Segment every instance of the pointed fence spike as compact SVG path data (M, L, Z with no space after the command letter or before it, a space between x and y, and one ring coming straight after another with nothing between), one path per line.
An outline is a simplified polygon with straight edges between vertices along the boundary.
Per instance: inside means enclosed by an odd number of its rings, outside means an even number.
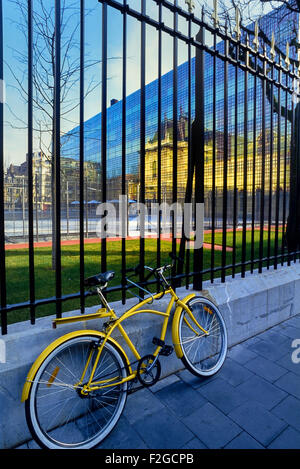
M291 67L290 66L289 51L289 44L287 41L286 48L286 54L285 63L287 68Z
M213 11L212 18L214 22L214 26L216 29L219 25L218 10L218 0L214 0L213 5Z
M276 54L275 49L275 37L274 32L272 32L272 37L271 44L270 55L273 62L275 59Z
M237 6L236 8L236 26L234 30L236 34L236 38L239 40L240 40L241 34L240 21L240 12Z
M189 13L192 13L195 8L195 1L193 0L185 0L185 2L188 6Z
M253 43L255 47L256 51L258 51L259 47L259 30L258 23L256 20L255 25L255 36L253 42Z

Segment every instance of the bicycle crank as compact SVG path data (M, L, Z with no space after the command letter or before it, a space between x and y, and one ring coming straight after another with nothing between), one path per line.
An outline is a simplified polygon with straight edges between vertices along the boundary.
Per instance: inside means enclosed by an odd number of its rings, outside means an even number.
M157 383L160 377L161 373L161 366L157 356L155 357L152 355L147 355L141 359L138 364L137 371L137 377L140 382L144 387L148 387L152 386Z

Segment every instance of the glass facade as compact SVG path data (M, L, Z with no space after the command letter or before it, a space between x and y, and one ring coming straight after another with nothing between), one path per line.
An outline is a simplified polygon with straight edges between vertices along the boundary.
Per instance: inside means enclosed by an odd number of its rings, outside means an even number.
M285 163L289 158L289 139L292 125L288 119L280 118L275 111L271 117L271 93L278 104L291 110L291 95L284 92L278 93L277 87L266 86L266 98L263 105L262 79L228 64L228 167L227 188L229 196L229 213L232 206L234 193L238 192L238 207L242 206L242 193L246 183L249 199L255 191L257 208L260 204L260 193L263 180L266 199L275 197L275 191L280 183L280 189L289 185L289 175ZM214 66L214 57L205 52L205 202L206 218L211 212L212 191L214 186L217 203L217 218L221 217L224 177L224 62L217 58ZM173 69L161 77L162 98L161 103L161 177L162 201L171 201L173 188ZM157 201L158 187L158 79L147 85L145 90L146 106L145 177L145 197L147 201ZM141 92L138 90L126 98L126 184L129 199L139 200L140 145L140 118ZM183 201L186 189L189 133L188 124L188 82L189 64L186 62L178 66L177 125L177 139L178 169L177 182L178 200ZM122 100L111 105L107 110L107 163L108 199L115 199L121 194L122 156ZM296 13L290 13L283 7L265 16L260 23L260 29L270 38L274 30L276 44L282 51L286 51L286 42L295 37L295 25L299 24ZM98 175L98 191L101 198L101 113L85 122L85 159ZM62 153L66 167L69 160L79 160L79 128L77 127L62 138ZM191 61L191 107L192 121L195 116L195 56ZM215 161L214 163L213 125L215 121ZM220 42L217 46L218 51L224 51L224 43ZM247 175L246 180L244 174L245 156L247 160ZM275 69L267 72L280 79ZM214 78L216 82L215 100L213 96ZM283 144L287 135L288 145ZM245 79L247 83L247 92L245 92ZM253 23L248 29L254 30ZM280 159L276 156L280 150ZM288 80L285 84L292 86ZM250 211L251 205L250 200L248 206ZM295 52L291 49L291 55Z

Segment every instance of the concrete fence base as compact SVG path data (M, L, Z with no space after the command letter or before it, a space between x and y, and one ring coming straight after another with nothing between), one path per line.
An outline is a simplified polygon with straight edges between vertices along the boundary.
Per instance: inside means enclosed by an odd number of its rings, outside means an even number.
M213 285L209 282L205 282L202 294L211 296L219 306L227 326L229 347L241 342L295 315L300 313L300 263L289 266L280 266L276 271L272 269L266 270L261 274L256 273L252 274L247 273L244 279L237 276L234 280L229 277L224 285L218 281ZM60 326L56 330L52 329L51 317L37 319L36 326L32 326L27 322L20 323L9 326L9 334L1 338L0 357L0 449L11 448L19 445L31 439L25 419L24 404L20 402L23 385L30 367L36 358L46 346L58 337L76 329L102 329L102 321L92 321ZM152 340L154 336L159 336L161 320L158 316L144 314L132 318L124 322L124 327L135 345L147 354L153 350ZM169 357L161 357L162 378L183 368L183 364L174 353ZM119 301L113 304L115 311L120 315L137 301L130 299L125 308ZM166 297L159 303L154 303L153 308L163 310L168 302ZM178 291L178 296L183 297L192 292L180 287ZM172 345L170 326L167 333L166 343ZM97 308L88 308L86 312L94 312ZM71 312L63 316L78 314L78 312Z

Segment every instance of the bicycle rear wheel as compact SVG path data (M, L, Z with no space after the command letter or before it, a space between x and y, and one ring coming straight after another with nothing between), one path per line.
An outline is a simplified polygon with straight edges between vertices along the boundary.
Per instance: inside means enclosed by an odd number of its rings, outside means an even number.
M28 425L35 440L44 448L57 449L89 449L98 445L111 431L117 423L125 406L127 391L127 382L114 386L103 388L92 392L85 396L80 393L82 387L78 386L89 356L92 355L85 374L87 380L95 362L99 337L90 335L75 337L61 344L49 354L39 368L33 381L29 397L26 402L26 416ZM128 375L125 359L113 344L108 341L105 345L97 365L93 381L108 380L118 383Z
M207 331L208 335L203 332L191 318L185 310L183 310L179 320L179 335L180 345L183 353L182 360L187 369L196 376L203 377L208 377L217 373L221 368L225 360L227 352L227 337L226 326L219 310L212 302L205 298L201 297L193 297L187 304L199 325Z

